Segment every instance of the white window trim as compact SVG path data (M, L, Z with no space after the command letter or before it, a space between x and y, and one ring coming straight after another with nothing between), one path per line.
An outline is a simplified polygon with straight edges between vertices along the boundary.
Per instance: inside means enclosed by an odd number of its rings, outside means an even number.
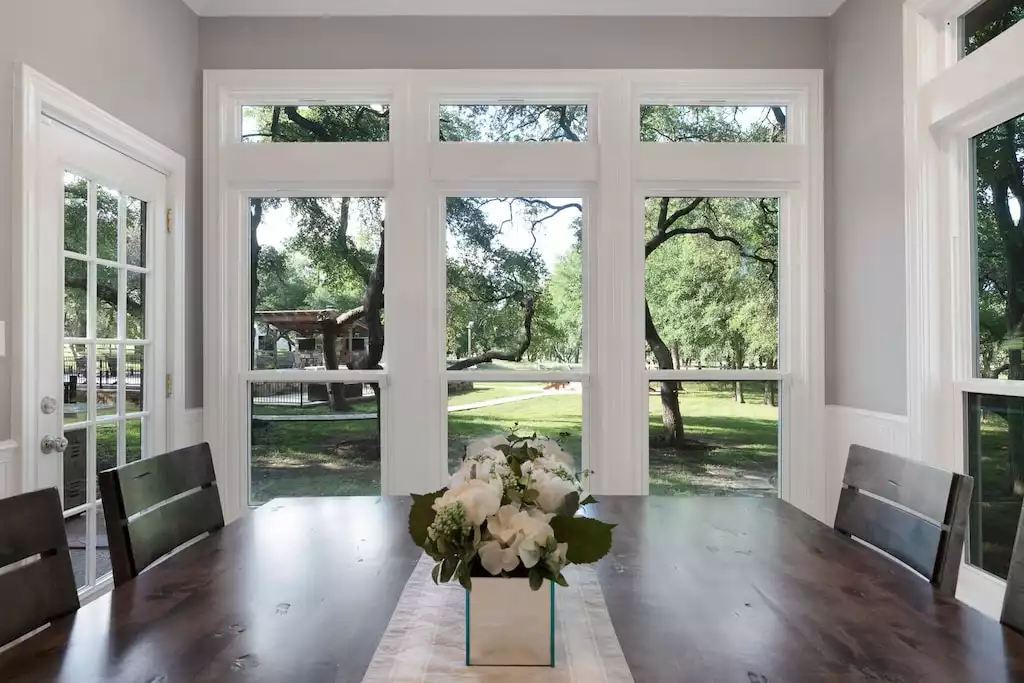
M10 356L13 440L24 444L27 434L34 433L33 424L40 397L28 371L39 361L35 356L34 326L29 323L34 313L32 288L35 247L33 226L40 124L44 115L57 120L157 170L168 178L167 206L172 210L171 234L166 239L166 292L170 303L163 327L166 331L166 368L172 379L174 390L166 402L166 442L171 449L189 445L184 391L186 374L185 303L184 297L186 166L184 157L148 137L26 65L20 65L17 70L14 134L15 181L12 262L15 292L21 293L13 300L13 342ZM36 488L34 461L28 454L35 446L23 445L21 449L19 487L26 491ZM157 220L156 229L164 229L162 217Z
M455 70L267 71L207 71L205 75L205 366L204 425L218 463L227 518L244 514L248 498L247 407L243 377L263 381L267 373L245 369L248 349L239 354L237 331L247 325L247 240L240 220L241 196L300 189L306 195L349 193L388 198L386 309L404 313L390 316L383 371L374 371L383 383L382 486L386 495L439 489L445 480L447 380L469 376L503 380L562 379L584 383L585 464L596 472L590 484L596 494L646 494L648 487L647 382L667 375L644 368L644 277L642 200L646 196L780 196L786 233L779 257L785 273L779 305L784 308L779 371L678 371L676 379L779 379L784 386L781 414L789 439L779 484L781 496L827 522L827 464L822 456L824 399L823 324L823 131L822 72L815 70ZM522 196L582 196L585 203L585 367L574 372L496 373L444 369L445 252L442 208L444 196L513 193ZM510 97L588 104L589 140L577 144L437 143L435 115L438 103L486 102ZM305 100L388 103L392 110L390 143L240 145L240 103L278 103ZM639 142L639 103L708 104L787 104L790 112L788 143L771 145L678 145Z
M908 407L910 456L953 471L965 471L965 392L1023 396L1024 382L974 378L974 300L971 191L975 184L970 161L970 138L1024 112L1024 23L1018 24L968 56L960 59L959 34L960 16L979 5L981 0L907 0L904 9L905 180L907 204L906 228L908 337ZM996 618L1000 612L1006 582L966 562L966 547L957 596Z

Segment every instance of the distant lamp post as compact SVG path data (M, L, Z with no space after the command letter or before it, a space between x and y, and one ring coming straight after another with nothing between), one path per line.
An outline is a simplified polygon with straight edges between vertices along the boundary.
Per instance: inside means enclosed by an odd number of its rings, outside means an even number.
M467 325L468 334L467 353L467 357L472 357L472 332L474 324L474 321L469 321Z

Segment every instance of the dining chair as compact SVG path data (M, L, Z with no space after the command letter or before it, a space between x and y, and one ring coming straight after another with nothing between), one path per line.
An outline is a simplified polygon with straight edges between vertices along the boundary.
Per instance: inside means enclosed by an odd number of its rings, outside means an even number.
M57 489L49 488L0 500L0 646L7 644L58 618L75 612L80 606L63 517L61 501Z
M204 534L216 531L225 525L209 443L203 443L101 472L99 482L107 529L115 586L130 580L161 557Z
M901 561L927 578L940 592L951 595L955 593L965 537L968 511L973 487L973 477L947 471L881 451L858 445L851 445L845 471L835 524L836 530L865 542Z
M1015 540L1011 557L1000 621L1005 625L1019 632L1024 634L1024 506L1018 523Z

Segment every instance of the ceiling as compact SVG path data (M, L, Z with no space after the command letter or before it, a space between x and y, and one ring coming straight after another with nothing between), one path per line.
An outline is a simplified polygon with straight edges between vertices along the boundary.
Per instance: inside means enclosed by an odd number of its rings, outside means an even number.
M529 16L654 16L819 17L832 15L844 0L183 0L200 16Z

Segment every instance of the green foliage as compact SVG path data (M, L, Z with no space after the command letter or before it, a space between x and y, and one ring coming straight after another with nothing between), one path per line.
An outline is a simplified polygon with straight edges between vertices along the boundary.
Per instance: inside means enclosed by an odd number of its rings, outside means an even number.
M587 107L583 105L442 105L440 112L440 140L452 142L466 141L481 142L542 142L587 140Z
M568 559L571 564L590 564L598 561L610 552L612 541L612 531L616 525L585 517L555 516L550 523L558 543L568 543Z
M413 503L410 511L409 522L409 533L415 544L421 548L425 548L428 540L427 533L428 528L433 524L436 514L432 507L435 500L446 492L448 488L444 488L436 492L422 495L412 494Z
M641 107L641 140L651 142L785 142L786 132L784 108L761 106L738 107L734 106L698 106L646 105Z

